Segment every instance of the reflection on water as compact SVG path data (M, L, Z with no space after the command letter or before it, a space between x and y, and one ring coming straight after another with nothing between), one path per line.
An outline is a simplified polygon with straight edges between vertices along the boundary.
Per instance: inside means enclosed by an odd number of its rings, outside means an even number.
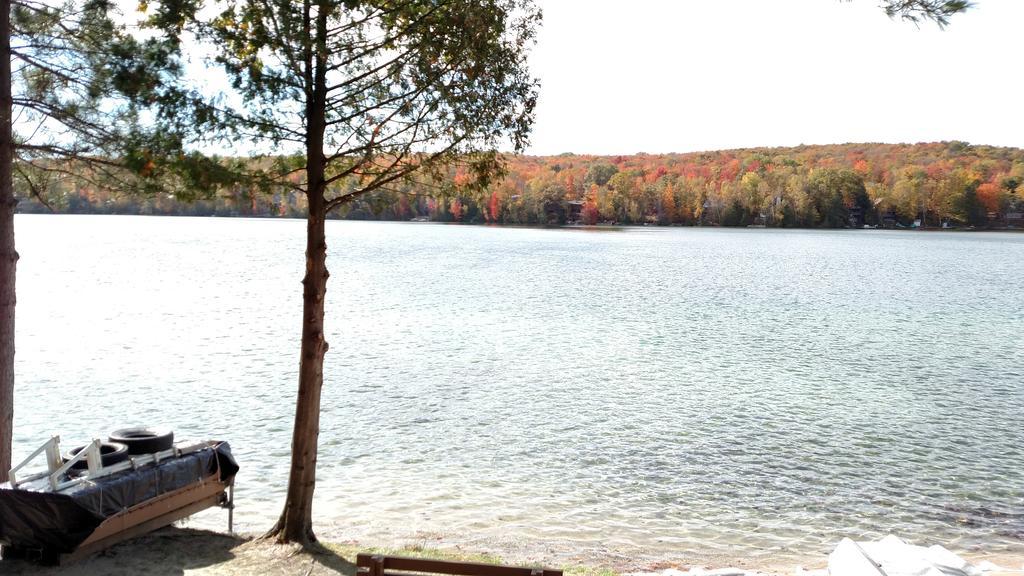
M328 226L331 277L317 516L321 535L369 542L412 539L496 546L542 555L587 553L643 557L820 553L843 536L870 538L893 532L912 540L995 550L1024 550L1024 323L1024 235L992 234L690 229L637 229L615 234L586 234L565 230L332 222ZM244 530L266 529L276 514L285 488L297 366L304 223L297 221L19 215L16 226L20 248L15 456L23 455L54 432L75 443L129 423L166 424L182 435L229 439L241 461L236 520ZM206 512L198 521L221 526L221 516Z

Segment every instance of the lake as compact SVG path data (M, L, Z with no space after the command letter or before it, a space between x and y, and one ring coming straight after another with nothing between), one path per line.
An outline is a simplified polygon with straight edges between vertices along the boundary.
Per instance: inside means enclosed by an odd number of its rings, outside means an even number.
M872 538L891 533L923 544L942 543L953 549L1024 552L1024 234L992 233L666 228L584 230L329 221L329 268L326 366L315 522L322 539L460 545L538 558L764 558L826 554L841 537ZM15 431L15 461L56 433L68 448L129 424L167 425L183 437L228 439L240 462L235 526L244 531L266 530L276 517L285 491L297 374L305 223L299 220L21 215L15 220L19 251ZM223 530L225 513L209 510L191 522Z

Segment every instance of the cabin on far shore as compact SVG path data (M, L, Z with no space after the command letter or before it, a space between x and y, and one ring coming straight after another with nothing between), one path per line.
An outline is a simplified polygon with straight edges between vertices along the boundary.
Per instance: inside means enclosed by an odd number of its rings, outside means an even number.
M579 223L582 218L582 210L585 203L583 200L571 200L567 202L567 212L566 217L567 223L574 224Z

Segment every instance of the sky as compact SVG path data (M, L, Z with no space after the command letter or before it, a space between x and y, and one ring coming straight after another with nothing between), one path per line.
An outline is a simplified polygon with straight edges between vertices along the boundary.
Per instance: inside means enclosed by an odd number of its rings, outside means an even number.
M549 155L563 153L616 154L686 152L744 147L853 142L919 142L961 140L977 144L1024 147L1024 41L1019 28L1024 21L1024 0L976 0L974 9L954 17L948 28L889 19L874 0L549 0L539 0L545 20L530 60L531 70L542 82L529 154Z

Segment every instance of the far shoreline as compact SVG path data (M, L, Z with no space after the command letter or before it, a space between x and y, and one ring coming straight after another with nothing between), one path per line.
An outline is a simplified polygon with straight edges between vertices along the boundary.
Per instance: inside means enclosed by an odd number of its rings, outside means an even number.
M648 224L611 224L601 223L592 225L576 224L545 225L539 224L513 224L478 222L452 222L425 220L379 220L336 218L328 217L327 222L350 222L374 224L390 224L456 226L512 229L545 230L617 231L644 230L695 229L720 230L755 230L841 232L871 232L886 231L906 233L916 232L983 233L995 232L1020 233L1024 232L1024 228L1008 227L1004 228L992 227L951 227L947 228L933 227L884 227L868 228L838 227L786 227L764 226L692 225L674 224L670 225ZM136 213L98 213L18 211L15 216L80 216L126 217L200 219L219 219L265 221L304 222L306 217L296 216L235 215L140 214Z

